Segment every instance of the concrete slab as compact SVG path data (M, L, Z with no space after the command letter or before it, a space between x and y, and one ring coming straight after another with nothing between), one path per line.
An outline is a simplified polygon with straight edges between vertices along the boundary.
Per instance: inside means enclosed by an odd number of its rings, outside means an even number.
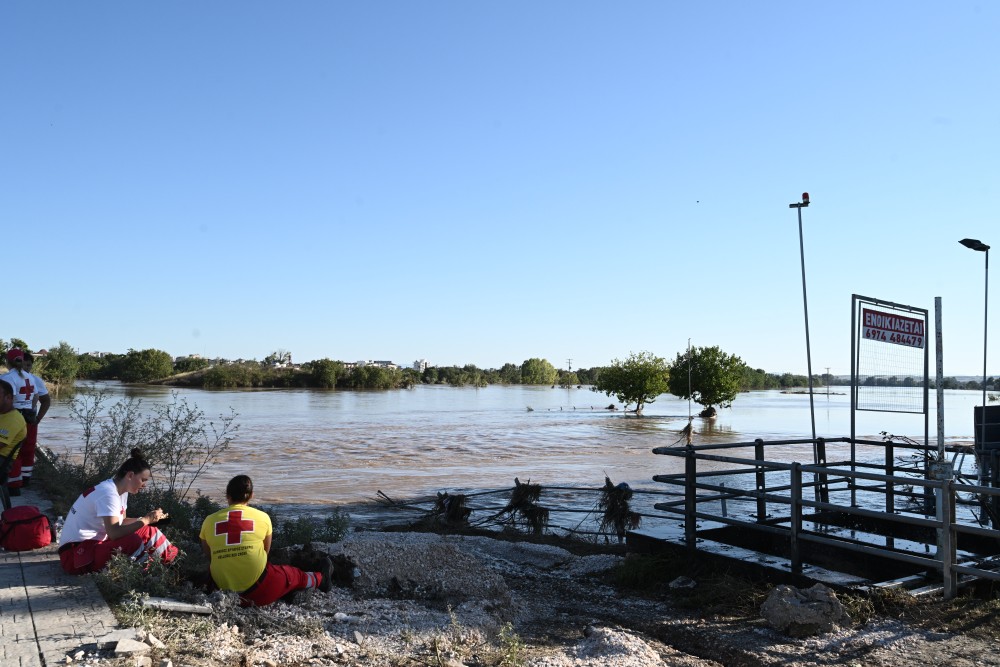
M0 665L15 667L41 667L45 665L64 664L66 657L80 650L94 650L98 638L120 628L91 577L78 577L65 574L60 566L56 544L45 548L28 552L0 552ZM14 506L33 505L51 516L51 504L31 487L11 499Z

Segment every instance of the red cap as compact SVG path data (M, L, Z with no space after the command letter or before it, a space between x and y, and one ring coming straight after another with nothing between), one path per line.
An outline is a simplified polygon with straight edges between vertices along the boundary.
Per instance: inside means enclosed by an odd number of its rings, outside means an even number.
M23 359L23 353L21 349L17 348L11 348L7 353L7 361L12 362L17 359Z

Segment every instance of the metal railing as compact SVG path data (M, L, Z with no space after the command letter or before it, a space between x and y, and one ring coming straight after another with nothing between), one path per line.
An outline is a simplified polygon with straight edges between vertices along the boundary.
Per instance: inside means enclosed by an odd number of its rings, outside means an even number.
M803 440L718 444L656 448L653 453L684 458L684 473L653 476L655 481L684 487L683 498L654 505L655 509L683 517L684 542L690 550L697 550L699 520L787 538L787 549L792 572L800 575L803 567L803 545L807 543L910 564L942 577L944 596L953 597L962 574L1000 581L1000 573L987 567L990 557L968 556L963 563L956 560L958 540L964 535L1000 540L1000 531L982 526L982 521L956 519L956 507L995 504L1000 496L998 487L967 484L970 474L945 475L943 479L931 479L930 457L924 456L925 465L901 465L895 458L897 449L930 450L916 444L845 439L820 440ZM831 513L852 520L876 520L902 535L907 527L931 531L936 537L935 553L919 553L896 544L888 536L886 549L843 537L834 537L803 528L805 510L817 513L809 521L821 522ZM831 463L807 464L767 460L764 453L768 447L816 444L825 459L825 444L834 442L885 448L885 461L880 464L851 460ZM733 503L750 503L752 520L731 516L726 508ZM918 500L919 512L896 509L896 499ZM753 447L754 459L711 452L744 450ZM959 497L959 492L974 495L974 501ZM811 488L815 490L811 498L802 492ZM752 479L752 484L739 485L740 480ZM728 486L722 479L738 482ZM779 483L768 485L777 475ZM964 514L975 519L973 510Z

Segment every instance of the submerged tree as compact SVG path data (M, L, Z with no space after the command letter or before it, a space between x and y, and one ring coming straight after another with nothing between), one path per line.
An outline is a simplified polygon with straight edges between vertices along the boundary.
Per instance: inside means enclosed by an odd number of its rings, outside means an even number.
M670 371L664 359L649 352L633 353L624 361L615 359L610 366L603 369L594 386L595 391L602 392L609 396L613 395L627 407L632 403L636 404L635 413L641 416L644 405L655 401L656 397L668 391Z
M119 370L119 379L126 383L141 383L167 377L173 374L173 359L167 352L151 348L139 351L130 349L123 358Z
M550 385L555 383L558 378L558 373L552 364L545 359L535 358L531 358L524 361L521 366L521 383L528 385Z
M34 373L41 375L47 381L61 385L73 385L80 368L79 356L73 348L65 341L60 341L57 346L48 350L48 356L36 362Z
M739 357L725 353L717 346L693 348L683 354L679 353L670 368L669 390L671 394L686 399L691 399L705 407L700 416L709 417L716 415L715 406L726 408L730 406L741 389L741 384L745 374L746 365Z

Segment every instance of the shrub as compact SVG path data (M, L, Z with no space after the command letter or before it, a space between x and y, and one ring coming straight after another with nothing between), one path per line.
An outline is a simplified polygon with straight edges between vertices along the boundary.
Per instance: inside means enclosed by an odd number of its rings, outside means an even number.
M156 597L176 597L181 587L182 578L180 568L176 565L185 557L182 553L173 564L168 565L157 559L151 559L141 565L120 552L114 554L106 567L93 575L102 594L109 603L116 604L122 601L129 594L135 592Z
M273 548L279 548L305 544L312 542L337 542L341 540L346 532L349 524L349 514L338 508L334 508L328 515L321 518L300 516L288 519L276 519L272 515L272 522L274 531L272 540Z
M76 463L60 456L57 463L64 473L79 480L74 490L79 491L111 477L135 447L141 448L153 468L162 467L162 472L154 476L151 489L164 490L183 501L201 473L227 450L236 436L239 426L235 421L237 414L231 410L229 415L220 415L218 421L208 421L202 411L174 393L170 403L154 406L144 414L141 399L129 398L117 402L106 409L107 395L104 391L80 395L70 403L71 418L82 426L83 434L82 460Z

